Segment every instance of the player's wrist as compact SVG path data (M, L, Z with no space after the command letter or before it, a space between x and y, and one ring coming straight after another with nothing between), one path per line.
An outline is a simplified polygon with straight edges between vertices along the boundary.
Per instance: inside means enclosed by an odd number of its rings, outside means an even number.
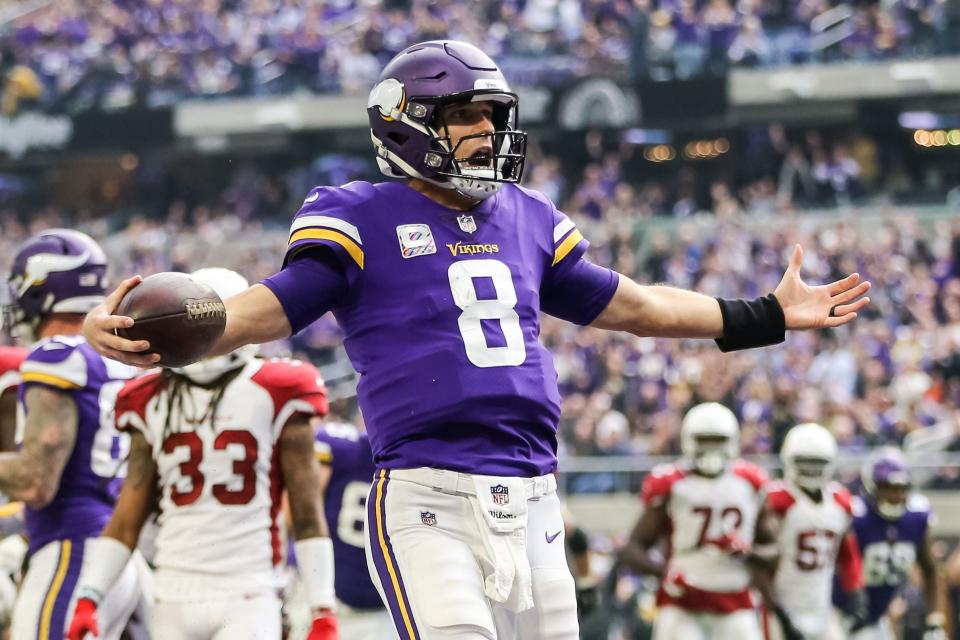
M77 592L77 597L78 607L81 602L88 601L92 604L94 608L98 607L103 598L103 594L97 590L88 586L81 586Z
M334 610L336 602L334 583L334 558L332 540L328 537L316 537L296 541L294 544L300 578L304 586L311 610Z
M98 603L102 600L102 595L108 592L110 588L117 580L122 573L132 553L129 547L114 538L103 536L87 540L85 547L85 555L80 578L80 593L86 593L90 595L93 602Z
M770 295L750 300L740 299L730 300L716 298L720 307L723 324L722 337L715 341L723 352L766 346L780 343L785 340L786 323L783 310L775 295Z

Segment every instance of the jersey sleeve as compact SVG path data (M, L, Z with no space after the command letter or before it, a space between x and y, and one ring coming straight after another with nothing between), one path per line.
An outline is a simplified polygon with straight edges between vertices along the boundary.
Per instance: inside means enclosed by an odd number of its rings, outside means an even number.
M861 552L854 532L851 528L841 542L837 557L837 575L844 592L849 593L864 587L863 566Z
M86 387L89 381L88 361L83 351L74 344L53 340L42 343L31 352L21 364L20 371L21 384L25 390L31 386L38 385L69 392L75 391Z
M552 236L553 246L553 255L549 273L556 275L561 275L581 258L590 245L571 219L551 205L553 216Z
M283 428L290 418L296 414L324 417L328 412L327 391L323 380L318 371L311 364L295 360L267 360L251 380L267 391L273 400L274 410L273 433L275 439L279 437Z
M737 460L733 465L733 473L750 483L754 490L758 492L762 490L769 480L767 473L763 469L756 465L742 460Z
M832 485L832 492L834 500L849 516L853 517L853 497L849 490L841 485L837 484Z
M332 251L351 280L364 269L364 254L362 237L355 219L357 209L361 207L366 199L360 188L344 187L317 187L310 191L296 215L290 228L288 244L283 263L285 268L299 254L310 247L326 247Z
M655 467L646 477L643 482L641 496L643 504L648 507L658 507L666 504L668 500L674 483L683 477L683 471L674 466Z
M27 350L14 347L0 347L0 393L18 386L20 382L20 367L27 355Z
M795 498L787 488L786 486L779 482L773 482L768 485L765 490L764 503L767 509L778 517L783 518L795 502Z
M165 381L161 373L153 372L133 379L124 384L117 396L115 406L115 423L118 430L125 431L135 429L142 433L149 444L153 447L156 439L150 429L147 419L147 412L150 401L165 387Z
M359 439L359 432L354 425L335 423L328 423L317 430L315 437L315 452L319 462L337 467L341 466L351 458L351 448L356 447Z

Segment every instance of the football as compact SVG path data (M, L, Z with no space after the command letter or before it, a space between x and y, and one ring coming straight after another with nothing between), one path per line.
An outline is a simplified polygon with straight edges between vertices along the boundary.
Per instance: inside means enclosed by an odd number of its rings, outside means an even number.
M135 323L131 328L116 330L119 336L133 340L146 340L150 342L151 352L161 355L159 365L166 367L181 367L196 361L204 356L223 333L226 322L225 306L216 292L207 285L196 281L185 273L165 272L147 277L124 297L116 311L116 315L124 315L134 319Z

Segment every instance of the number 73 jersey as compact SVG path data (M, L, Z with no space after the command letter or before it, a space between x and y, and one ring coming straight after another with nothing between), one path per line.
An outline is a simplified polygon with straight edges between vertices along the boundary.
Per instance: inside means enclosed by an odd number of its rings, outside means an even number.
M293 414L326 415L327 405L325 386L313 366L295 361L253 359L220 391L189 384L183 379L154 372L127 384L118 395L116 409L118 429L138 429L150 445L157 465L160 515L155 562L157 569L217 576L249 576L242 588L271 587L278 585L281 550L277 519L283 487L279 441L283 427Z
M349 287L342 305L333 310L345 334L345 348L360 376L358 395L377 465L385 468L436 467L493 475L531 476L549 473L556 468L556 427L559 416L557 377L550 354L539 342L541 292L581 256L587 245L577 228L541 194L509 184L467 213L441 206L403 183L355 182L340 188L314 188L293 221L285 264L301 252L321 245L332 251L343 268Z

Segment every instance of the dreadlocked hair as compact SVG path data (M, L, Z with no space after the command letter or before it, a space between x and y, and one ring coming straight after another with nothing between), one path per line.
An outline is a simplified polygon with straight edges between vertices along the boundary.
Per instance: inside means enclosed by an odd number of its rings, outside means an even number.
M166 383L167 395L167 406L165 414L165 421L161 441L162 443L174 430L182 431L181 425L186 421L200 426L209 420L211 427L219 405L230 382L245 368L238 367L225 373L208 385L202 385L170 369L164 369L163 374ZM208 404L202 414L196 415L197 407L192 405L189 417L186 408L186 398L190 395L185 391L194 386L199 387L213 391ZM178 425L173 425L175 409Z

